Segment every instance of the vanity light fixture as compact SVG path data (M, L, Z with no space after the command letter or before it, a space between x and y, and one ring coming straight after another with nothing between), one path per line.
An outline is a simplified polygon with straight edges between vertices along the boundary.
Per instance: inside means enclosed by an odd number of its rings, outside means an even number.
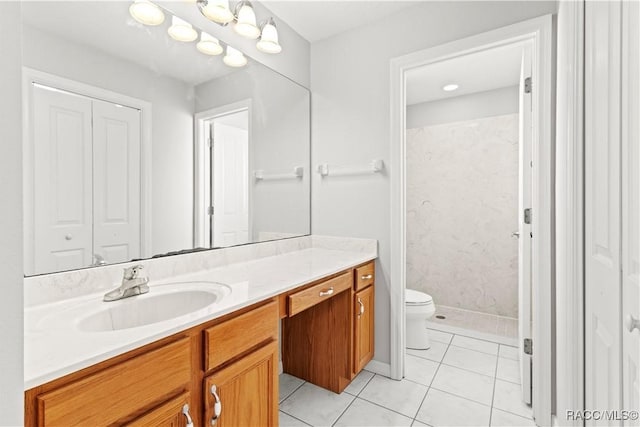
M175 40L183 42L191 42L197 39L198 34L193 28L191 24L175 16L172 16L172 24L168 30L168 34Z
M234 26L235 31L242 36L251 39L257 39L260 35L260 30L257 26L255 13L251 2L247 0L243 0L237 4L235 9L236 13L236 22Z
M272 54L276 54L282 52L282 48L278 40L278 34L276 26L273 18L269 18L262 26L260 39L256 45L257 49L263 52Z
M138 22L145 25L156 26L164 22L165 16L162 10L158 6L147 0L134 0L134 1L129 8L130 15Z
M234 20L234 16L230 9L228 0L198 0L197 4L202 14L209 19L220 24L227 24Z
M226 54L223 58L223 62L227 65L231 67L235 67L236 68L245 66L247 63L247 58L243 54L243 53L237 50L230 46L227 45Z
M448 84L444 86L443 85L442 90L449 92L457 90L459 87L459 85L455 84Z
M200 32L200 40L197 44L196 47L201 53L214 56L219 55L224 51L218 40L209 34L205 32Z

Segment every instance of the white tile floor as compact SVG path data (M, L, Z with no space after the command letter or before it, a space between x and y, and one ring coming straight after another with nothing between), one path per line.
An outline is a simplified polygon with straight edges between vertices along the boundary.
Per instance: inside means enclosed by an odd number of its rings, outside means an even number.
M383 376L366 371L361 372L343 393L338 395L286 374L280 375L280 425L284 427L291 426L360 426L367 427L390 426L510 426L535 426L530 407L521 402L520 382L517 357L517 349L500 344L429 329L433 347L425 351L409 350L406 359L406 378L401 381L394 381Z

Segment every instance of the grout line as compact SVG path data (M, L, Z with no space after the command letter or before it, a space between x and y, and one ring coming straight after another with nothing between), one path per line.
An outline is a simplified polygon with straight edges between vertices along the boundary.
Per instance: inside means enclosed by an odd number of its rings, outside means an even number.
M491 426L492 419L494 406L495 394L497 379L497 373L499 360L499 356L497 359L496 357L496 364L494 374L493 388L491 402L491 407L489 421L489 426Z
M280 409L279 408L279 412L281 412L302 423L306 426L313 427L313 426L298 418Z
M440 368L442 365L442 360L438 365L430 383L428 387L427 392L423 398L414 417L414 423L416 420L421 423L426 424L416 418L421 408L424 403L429 392L432 388L432 385L438 373ZM451 345L454 336L453 333L449 344L447 344L447 347L444 352L442 358L443 361Z
M285 397L283 399L279 400L279 405L289 398L292 395L306 383L306 381L302 380L302 383L299 385L293 390ZM294 377L294 378L298 378L299 379L298 377ZM287 375L289 375L288 373Z
M366 383L355 396L356 397L358 397L364 390L369 384L377 374L374 373L369 379Z
M376 402L367 399L362 397L358 397L357 399L370 403L381 408L397 414L403 416L403 417L411 419L413 423L415 419L410 416L393 409L384 406Z
M347 394L352 397L352 400L351 401L347 406L331 424L331 426L335 426L335 425L346 412L353 404L358 398L348 393ZM378 374L374 374L374 376L376 375Z

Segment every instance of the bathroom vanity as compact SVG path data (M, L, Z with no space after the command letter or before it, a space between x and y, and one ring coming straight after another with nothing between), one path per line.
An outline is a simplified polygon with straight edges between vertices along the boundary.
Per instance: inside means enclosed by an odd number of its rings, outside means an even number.
M74 331L72 321L67 332L57 313L77 309L85 300L102 298L99 294L34 307L28 315L26 339L44 354L28 357L26 369L34 371L33 386L25 390L25 425L30 426L65 425L153 425L180 426L199 425L237 426L278 424L278 381L280 348L284 371L339 394L373 356L375 255L319 248L309 248L279 255L238 263L197 273L199 279L218 277L231 289L205 311L193 316L184 315L172 320L120 330ZM86 359L63 363L66 354L86 355ZM148 293L128 300L154 295L153 278ZM190 275L184 286L188 286L196 276ZM29 360L38 360L31 367ZM119 334L123 341L116 344Z

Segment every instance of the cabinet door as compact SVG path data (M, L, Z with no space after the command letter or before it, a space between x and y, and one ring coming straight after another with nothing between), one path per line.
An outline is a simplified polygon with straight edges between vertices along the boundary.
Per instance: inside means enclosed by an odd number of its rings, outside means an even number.
M193 426L191 417L191 413L189 393L183 393L155 408L151 411L130 423L126 424L127 427L186 427L189 425Z
M205 424L219 427L278 426L278 343L274 341L264 346L211 375L205 379ZM220 404L217 419L215 413L216 401Z
M373 358L374 352L374 286L369 287L355 294L354 301L355 325L354 343L355 351L355 373L360 372L369 361Z

